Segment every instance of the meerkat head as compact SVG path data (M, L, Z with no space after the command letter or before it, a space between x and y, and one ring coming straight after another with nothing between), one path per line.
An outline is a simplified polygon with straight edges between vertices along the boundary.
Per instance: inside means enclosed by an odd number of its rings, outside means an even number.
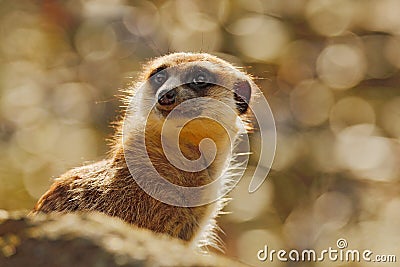
M227 125L234 126L238 117L244 117L248 112L250 99L252 96L252 81L250 77L237 69L227 62L214 56L203 53L176 53L157 58L147 64L141 78L143 90L137 95L136 112L147 110L150 106L152 109L150 116L145 119L151 121L151 125L156 125L164 122L168 115L174 110L183 117L198 117L197 122L202 123L203 127L208 127L211 122L205 118L207 114L212 114L216 121L225 122ZM184 108L178 109L185 101L189 101ZM232 112L225 112L228 108ZM195 119L190 123L195 123ZM220 108L225 105L226 108Z
M247 76L236 69L229 63L209 54L176 53L154 60L148 68L145 74L153 90L154 90L157 103L156 108L164 115L181 103L189 99L204 97L209 97L221 101L235 109L238 115L244 114L247 110L251 95L251 86Z

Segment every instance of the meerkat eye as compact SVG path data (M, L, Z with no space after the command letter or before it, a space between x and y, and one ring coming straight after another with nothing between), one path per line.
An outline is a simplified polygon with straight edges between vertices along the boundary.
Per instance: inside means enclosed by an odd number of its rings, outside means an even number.
M206 83L208 81L206 75L202 73L199 74L194 77L192 82L195 84L199 84Z
M209 76L206 74L208 73L200 72L194 75L188 85L190 88L195 89L202 89L207 87L211 85Z
M153 70L150 74L148 79L153 88L156 89L160 87L161 85L165 83L168 78L168 73L166 69L167 67L163 65Z
M161 85L166 81L167 77L167 73L165 71L161 71L161 72L156 73L152 78L155 83L159 85Z

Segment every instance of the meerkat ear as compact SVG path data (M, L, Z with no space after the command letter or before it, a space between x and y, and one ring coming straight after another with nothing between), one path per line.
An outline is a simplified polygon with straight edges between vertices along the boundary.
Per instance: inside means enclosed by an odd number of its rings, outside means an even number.
M236 106L239 112L239 114L242 114L246 112L248 108L249 103L251 96L251 86L248 81L244 80L243 80L236 82L234 85L234 98L236 102Z

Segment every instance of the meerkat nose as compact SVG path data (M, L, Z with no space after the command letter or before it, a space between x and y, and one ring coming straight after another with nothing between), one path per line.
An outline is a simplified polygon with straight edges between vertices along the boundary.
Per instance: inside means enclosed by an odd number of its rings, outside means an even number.
M163 106L167 106L171 105L175 103L176 97L177 94L176 89L172 89L164 93L159 94L158 99L158 103Z

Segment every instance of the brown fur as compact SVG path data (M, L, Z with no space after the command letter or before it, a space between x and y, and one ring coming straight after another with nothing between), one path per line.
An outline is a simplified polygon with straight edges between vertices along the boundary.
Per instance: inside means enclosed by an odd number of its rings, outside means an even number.
M215 227L214 218L223 205L222 200L211 204L191 208L177 207L165 204L153 198L143 191L136 183L127 167L123 150L122 131L122 120L119 124L110 155L108 159L89 165L70 170L57 179L51 187L40 199L34 208L34 212L67 212L96 210L112 216L118 217L129 223L161 233L165 233L183 240L200 242L199 239L210 238L204 233ZM180 148L183 154L189 159L197 159L200 155L198 148L199 142L206 137L212 138L216 144L218 149L217 157L210 167L202 171L196 172L185 172L171 165L165 156L161 146L161 129L163 118L160 114L152 112L147 122L146 135L146 145L151 162L160 174L174 184L185 186L198 186L210 183L223 171L224 163L231 158L230 151L230 145L226 130L216 123L205 119L195 120L187 124L180 134ZM128 94L126 101L135 100L137 104L135 108L140 111L142 99L136 99L135 88L148 79L152 71L162 65L169 67L176 66L182 63L188 63L209 62L217 67L212 71L221 79L233 86L237 79L251 79L245 74L234 70L232 66L219 58L206 54L176 53L153 60L145 66L137 84L127 90ZM207 91L207 96L220 100L231 106L236 105L232 92L220 91L217 86ZM125 146L135 153L136 139L135 124L125 140ZM148 97L153 97L154 93L148 90ZM236 126L232 125L230 131L237 131ZM210 242L202 240L204 245ZM233 119L230 123L235 124ZM242 76L238 77L239 72Z

